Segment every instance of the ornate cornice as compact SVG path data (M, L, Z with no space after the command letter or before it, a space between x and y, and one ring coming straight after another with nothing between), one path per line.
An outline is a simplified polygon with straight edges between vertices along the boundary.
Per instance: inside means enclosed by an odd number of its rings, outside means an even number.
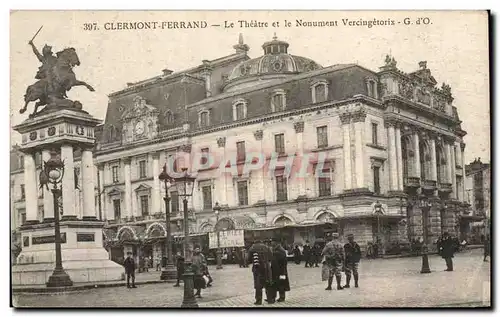
M192 145L190 144L183 144L178 147L178 151L187 153L191 153Z
M304 122L302 121L298 121L300 122L295 122L294 124L294 128L296 133L303 133L304 129Z
M225 147L226 142L226 138L224 137L219 137L217 140L218 147Z
M341 113L339 114L339 118L340 120L342 125L348 124L350 123L351 115L350 113Z
M254 136L257 141L258 141L262 140L263 136L263 130L257 130L254 132Z
M125 157L123 158L122 159L123 163L126 164L130 164L131 162L131 157Z

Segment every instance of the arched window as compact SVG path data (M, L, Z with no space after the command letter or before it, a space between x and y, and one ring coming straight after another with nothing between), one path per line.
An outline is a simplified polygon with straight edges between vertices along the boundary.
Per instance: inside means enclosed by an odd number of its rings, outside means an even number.
M275 90L272 96L271 101L271 107L273 112L277 112L284 111L286 107L286 95L284 91L284 90L279 89L281 90Z
M208 110L204 110L204 111L199 112L198 116L199 116L198 120L199 122L199 126L202 127L206 127L210 125L210 113Z
M227 218L223 218L218 221L215 227L216 230L224 231L229 230L233 230L235 229L235 225L233 221L232 220Z
M437 181L439 183L448 183L446 175L447 162L446 161L446 156L444 152L444 147L443 149L442 145L437 145L436 148L436 161Z
M320 214L316 219L318 222L329 223L334 221L335 219L335 218L331 213L327 212L324 212Z
M247 102L244 100L237 100L237 101L233 103L233 120L235 121L245 119L247 115Z
M166 124L173 124L174 122L174 117L173 113L169 110L168 109L165 113L165 116Z
M328 85L327 81L323 80L321 81L316 82L311 86L312 102L314 103L318 103L326 101L328 98Z
M292 220L285 216L281 216L275 220L274 225L279 226L285 226L291 224L292 224Z
M368 96L377 99L378 97L378 87L376 79L370 78L366 80L367 86L367 90Z

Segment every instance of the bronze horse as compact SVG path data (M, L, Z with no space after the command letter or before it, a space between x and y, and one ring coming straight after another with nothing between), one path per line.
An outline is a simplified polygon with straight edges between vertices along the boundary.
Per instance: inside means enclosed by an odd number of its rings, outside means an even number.
M28 87L24 96L25 103L24 107L20 109L20 113L24 113L27 109L28 104L36 100L34 111L31 116L37 114L39 106L63 106L70 107L75 106L77 102L73 102L67 99L66 92L75 86L84 86L91 91L95 91L94 88L85 82L77 80L72 68L81 65L78 56L74 48L67 48L62 51L56 53L56 61L49 69L45 78L39 80Z

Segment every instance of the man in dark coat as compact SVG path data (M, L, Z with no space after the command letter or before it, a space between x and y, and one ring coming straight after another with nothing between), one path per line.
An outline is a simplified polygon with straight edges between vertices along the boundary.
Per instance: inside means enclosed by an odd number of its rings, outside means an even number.
M248 251L248 256L247 263L252 263L252 269L254 281L255 297L256 300L254 304L257 305L262 305L263 293L263 289L266 289L266 296L269 300L271 298L270 293L271 272L270 262L272 257L272 254L270 248L260 241L256 241L250 248Z
M312 267L312 249L310 245L308 240L306 240L306 242L303 248L303 254L305 262L305 267Z
M486 236L484 239L484 257L483 261L486 262L487 262L487 257L490 256L490 237L491 236L487 235Z
M270 296L267 300L269 304L273 304L275 301L277 293L279 293L279 297L277 301L281 302L285 301L285 292L290 291L290 287L287 269L287 260L286 253L285 249L281 246L280 241L276 239L273 242L272 252L271 269L272 276L271 281L271 287Z
M348 243L344 244L345 258L344 264L345 266L346 284L344 288L350 288L351 273L354 277L355 287L357 288L359 287L358 283L359 279L358 270L358 265L361 258L361 252L360 247L354 240L353 234L348 234Z
M322 248L320 244L319 243L315 243L312 249L313 258L313 262L315 267L319 267L319 263L321 260L321 256Z
M452 259L454 256L455 248L453 240L449 235L448 232L445 232L442 239L441 244L441 255L443 259L445 259L446 264L448 268L444 271L453 271L453 263Z
M132 252L127 252L127 257L125 260L123 265L125 269L126 278L127 284L127 288L136 288L135 283L135 261L133 257L132 256ZM132 285L130 285L130 278L132 281Z
M177 276L177 281L174 287L179 287L180 285L180 281L182 278L183 273L184 275L184 262L185 262L184 258L181 254L180 252L177 252L176 258Z

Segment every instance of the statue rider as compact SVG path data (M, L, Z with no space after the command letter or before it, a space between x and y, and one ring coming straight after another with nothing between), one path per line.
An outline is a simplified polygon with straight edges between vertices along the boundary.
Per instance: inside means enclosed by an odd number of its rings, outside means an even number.
M58 59L53 55L51 46L45 45L42 50L42 54L39 53L32 40L28 42L32 47L34 53L42 64L39 69L34 79L48 79L50 70Z

